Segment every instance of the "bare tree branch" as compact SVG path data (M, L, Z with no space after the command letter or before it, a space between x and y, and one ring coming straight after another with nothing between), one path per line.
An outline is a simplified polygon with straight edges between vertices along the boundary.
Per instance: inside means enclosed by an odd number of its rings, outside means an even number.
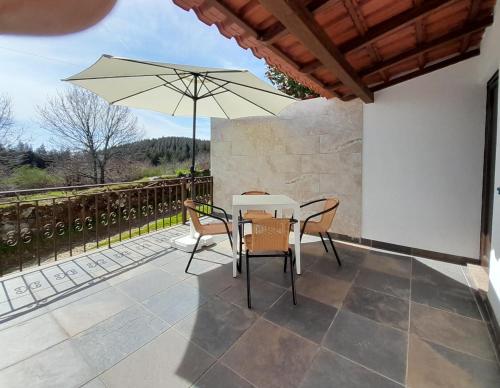
M0 95L0 147L7 148L8 144L14 141L14 123L11 102L10 98L6 95Z
M115 155L114 147L133 142L139 139L141 135L137 125L137 118L125 107L110 105L95 94L80 88L72 87L48 100L45 106L38 107L41 125L54 136L59 145L73 151L79 151L89 156L94 183L105 183L106 168L109 162Z

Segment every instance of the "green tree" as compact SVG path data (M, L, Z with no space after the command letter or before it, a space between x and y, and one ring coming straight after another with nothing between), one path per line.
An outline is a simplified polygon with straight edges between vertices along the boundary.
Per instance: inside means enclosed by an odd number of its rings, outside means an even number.
M307 87L296 81L292 78L283 73L275 67L267 65L266 76L276 88L286 94L294 97L300 99L305 99L315 97L319 95Z

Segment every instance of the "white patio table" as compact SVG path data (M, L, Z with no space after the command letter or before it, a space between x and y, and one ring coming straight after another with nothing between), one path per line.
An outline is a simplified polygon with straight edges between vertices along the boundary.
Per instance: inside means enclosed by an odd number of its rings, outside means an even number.
M293 210L293 217L298 221L293 225L296 266L296 270L297 274L301 275L300 244L300 204L292 199L284 195L233 195L232 206L232 222L233 248L233 277L237 277L237 266L238 254L237 250L239 246L239 237L238 219L240 211L243 213L247 210L264 210L272 212L276 210L279 218L283 215L283 210Z

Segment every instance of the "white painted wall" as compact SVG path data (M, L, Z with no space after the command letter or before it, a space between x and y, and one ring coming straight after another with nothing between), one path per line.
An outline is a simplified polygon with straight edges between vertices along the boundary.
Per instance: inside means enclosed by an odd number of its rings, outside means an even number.
M472 59L375 93L375 103L366 105L364 111L363 183L362 236L370 239L462 256L477 258L479 249L482 179L482 164L484 141L485 86L472 77L477 66L477 59Z
M489 272L489 280L488 299L494 311L496 318L500 323L500 195L495 190L494 200L492 238L492 247L490 255ZM494 25L488 29L483 39L481 48L484 54L480 56L477 71L477 76L481 83L485 84L500 66L500 16L500 2L497 2L496 9L496 16ZM497 139L495 175L495 187L500 187L500 135ZM500 131L500 122L498 128Z

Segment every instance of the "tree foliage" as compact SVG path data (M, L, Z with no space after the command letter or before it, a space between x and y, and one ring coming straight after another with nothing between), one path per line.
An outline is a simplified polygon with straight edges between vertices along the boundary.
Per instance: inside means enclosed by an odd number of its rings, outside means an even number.
M266 76L276 88L286 94L294 97L300 99L305 99L315 97L319 95L307 87L296 81L292 78L283 73L275 67L267 65Z

